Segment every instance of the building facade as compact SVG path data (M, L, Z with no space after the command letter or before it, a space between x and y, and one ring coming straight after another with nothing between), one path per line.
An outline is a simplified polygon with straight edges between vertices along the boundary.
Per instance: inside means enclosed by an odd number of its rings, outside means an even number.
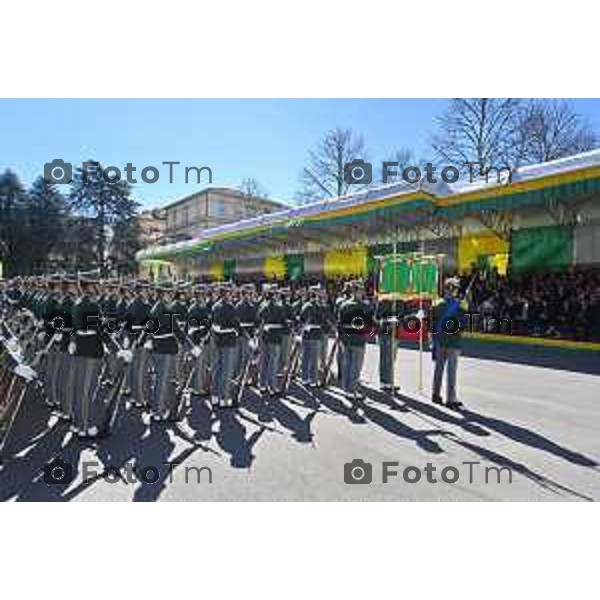
M176 241L190 239L200 234L203 230L225 224L289 208L286 204L266 198L247 193L233 188L210 187L169 204L163 208L166 219L165 237L169 241Z
M165 209L150 209L140 213L138 217L138 222L140 230L140 241L142 248L159 244L165 239L166 233L166 227L167 221Z

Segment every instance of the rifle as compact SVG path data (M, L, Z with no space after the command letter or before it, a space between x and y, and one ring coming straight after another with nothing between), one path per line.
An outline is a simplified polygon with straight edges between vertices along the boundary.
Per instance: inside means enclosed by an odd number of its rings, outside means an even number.
M37 378L37 373L29 366L24 363L21 355L14 352L6 346L6 341L3 337L0 341L2 355L2 363L8 355L17 365L13 367L7 364L6 369L8 374L12 375L11 379L0 397L0 424L4 417L8 415L10 409L14 406L12 411L4 428L4 434L0 442L0 454L4 451L7 442L13 429L24 399L29 383L33 381ZM7 378L3 376L3 380Z
M329 382L331 372L331 368L337 352L339 348L340 341L340 337L339 332L336 332L334 342L326 361L321 378L321 387L326 388Z
M184 395L190 388L192 380L196 370L195 361L196 357L188 357L183 361L191 365L188 372L182 377L182 383L176 391L175 404L173 419L177 421L181 419L181 411L183 404L182 399ZM209 338L209 334L206 334L201 341L199 347L201 355L205 350L206 345ZM196 346L186 333L186 340L194 346Z
M249 336L249 344L250 348L243 368L241 377L239 380L239 384L235 399L236 405L240 403L245 389L248 383L250 376L250 372L252 365L255 361L259 353L259 345L258 338L253 340Z
M301 342L298 335L292 333L294 345L292 347L289 358L287 367L283 375L280 391L283 394L287 393L288 388L295 373L299 362L301 351Z

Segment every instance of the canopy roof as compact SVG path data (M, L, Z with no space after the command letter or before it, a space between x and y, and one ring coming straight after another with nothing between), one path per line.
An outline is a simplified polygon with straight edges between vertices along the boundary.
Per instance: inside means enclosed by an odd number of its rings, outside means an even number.
M167 259L182 255L205 254L225 256L241 255L264 255L275 249L293 253L317 248L337 246L350 246L375 237L384 238L402 230L416 230L435 216L451 222L484 211L511 211L528 206L539 205L551 198L571 199L600 192L600 149L542 164L522 167L513 170L509 182L506 171L498 182L495 172L490 173L489 179L451 185L440 182L431 184L423 180L415 184L403 182L370 188L356 193L333 199L327 199L207 229L194 239L145 249L137 253L138 260Z

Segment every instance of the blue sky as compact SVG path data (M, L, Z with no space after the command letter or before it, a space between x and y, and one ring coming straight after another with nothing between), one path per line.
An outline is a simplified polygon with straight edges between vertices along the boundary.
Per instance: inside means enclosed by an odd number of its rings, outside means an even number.
M267 189L271 197L291 201L298 188L298 177L308 151L327 130L336 126L349 127L363 134L371 160L381 160L397 147L413 148L417 157L430 156L428 145L433 129L433 118L444 110L447 101L440 99L394 99L262 100L233 99L179 100L106 99L90 100L0 99L0 171L11 167L26 185L43 172L44 163L58 157L77 165L90 157L122 169L128 161L136 165L138 176L143 166L154 165L161 167L161 179L156 183L134 185L134 196L147 207L161 205L199 189L195 183L185 184L183 166L209 166L213 173L213 185L239 185L244 177L254 177ZM600 133L600 100L572 100L576 109L587 117ZM168 180L168 167L160 165L162 161L181 161L181 170L171 185Z

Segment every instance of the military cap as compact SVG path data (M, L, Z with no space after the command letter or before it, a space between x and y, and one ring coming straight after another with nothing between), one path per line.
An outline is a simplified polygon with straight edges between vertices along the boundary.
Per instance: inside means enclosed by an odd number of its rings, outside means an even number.
M445 281L444 286L445 289L454 290L459 289L461 284L460 279L459 277L451 277Z
M166 292L174 291L175 288L173 284L169 281L161 281L163 282L158 282L154 285L154 289L157 291Z
M119 278L110 278L108 279L107 279L103 282L106 287L113 287L111 288L121 287L122 283Z

